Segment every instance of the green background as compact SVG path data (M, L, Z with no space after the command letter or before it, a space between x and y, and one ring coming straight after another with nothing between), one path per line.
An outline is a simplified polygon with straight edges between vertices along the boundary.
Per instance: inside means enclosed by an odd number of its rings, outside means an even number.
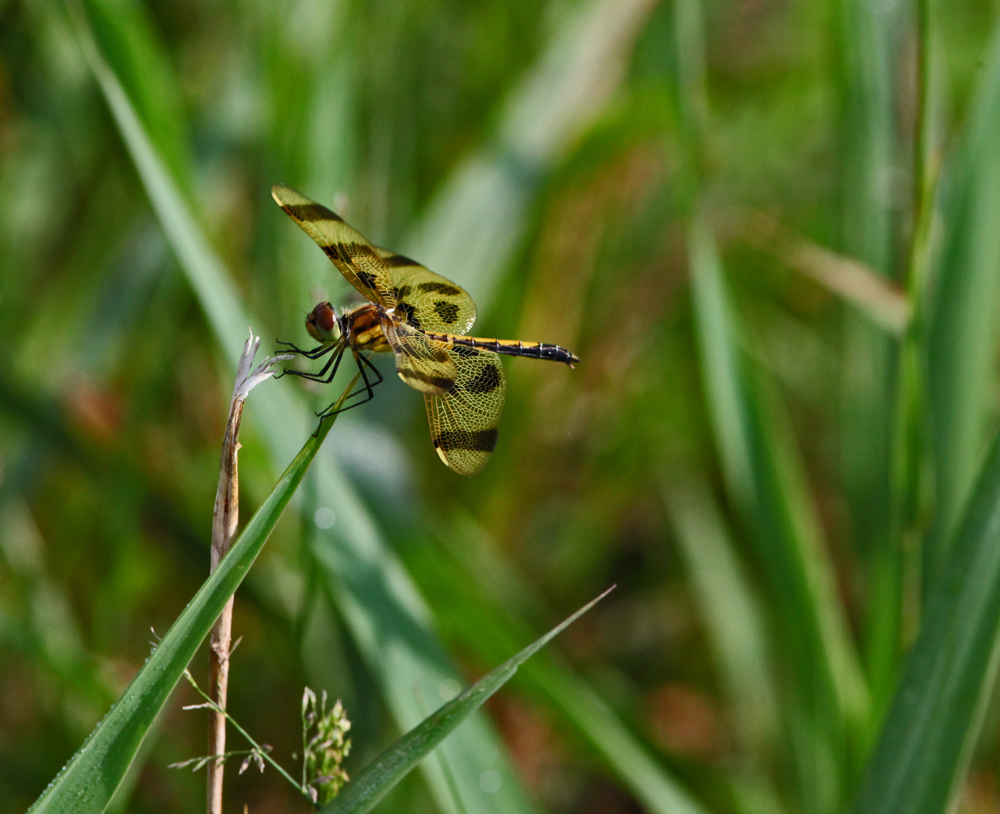
M353 723L352 774L455 690L500 663L614 582L619 588L522 669L457 743L393 790L377 811L466 811L633 812L943 811L949 797L966 813L1000 807L996 711L992 709L1000 577L996 511L1000 457L985 455L996 426L1000 269L1000 20L996 3L881 0L715 2L630 0L178 2L0 0L0 812L25 810L72 755L148 656L153 630L162 635L205 579L219 451L238 352L249 325L273 354L275 337L305 344L304 315L321 298L348 305L357 297L324 256L270 200L270 185L282 181L335 209L376 243L407 254L466 287L479 306L478 335L559 343L582 357L577 368L508 358L509 393L496 453L480 476L464 480L441 465L430 443L421 397L393 376L389 357L374 401L338 420L303 488L237 595L229 711L287 767L300 744L299 707L303 684L343 699ZM287 379L265 383L248 398L241 439L241 514L246 521L339 391ZM203 805L203 776L166 767L205 752L204 713L180 710L197 699L187 686L177 692L114 806L137 812L191 811ZM235 774L226 777L229 811L306 811L308 806L274 772ZM984 460L977 499L963 511ZM203 654L191 666L205 684Z

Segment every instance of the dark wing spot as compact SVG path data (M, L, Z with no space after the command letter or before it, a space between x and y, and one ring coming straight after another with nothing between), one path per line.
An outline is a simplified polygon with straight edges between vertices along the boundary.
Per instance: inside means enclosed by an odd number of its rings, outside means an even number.
M331 220L339 222L343 222L342 218L326 207L317 203L296 205L294 204L283 204L282 207L287 213L298 220L306 222L313 222L323 220Z
M461 357L466 358L472 358L480 355L480 351L473 347L456 343L451 347L452 352Z
M499 386L501 381L500 374L496 364L488 364L481 370L477 376L470 381L462 385L463 389L471 393L484 394L492 392Z
M454 286L449 284L436 282L425 282L418 285L418 290L422 292L433 293L439 293L448 296L455 296L461 294L461 290Z
M492 452L495 448L499 431L495 428L473 432L451 430L443 432L434 439L434 446L445 451L462 450L481 452Z
M420 265L419 263L407 257L400 254L392 254L382 258L383 262L387 265L391 267L416 266Z
M373 291L377 291L377 285L375 276L371 273L366 271L356 272L357 279L362 283L362 285Z
M355 242L340 242L333 244L329 244L322 247L324 251L334 260L339 260L346 263L353 263L358 257L366 254L366 247L362 246Z
M398 300L405 300L410 294L412 290L409 285L395 286L393 290L394 297Z
M412 304L404 302L399 302L396 307L396 313L398 313L402 316L403 320L413 327L419 330L422 328L419 320L415 315L415 309Z
M420 371L409 368L399 368L398 372L401 377L408 379L420 381L429 384L446 392L451 392L455 386L455 380L445 377L433 376Z
M448 324L452 324L456 322L458 318L459 309L456 304L443 301L438 301L433 304L433 309L444 322Z

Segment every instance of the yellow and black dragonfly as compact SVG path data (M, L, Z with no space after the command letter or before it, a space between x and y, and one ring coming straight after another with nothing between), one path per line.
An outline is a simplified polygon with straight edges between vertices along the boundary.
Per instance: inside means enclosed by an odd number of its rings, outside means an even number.
M444 464L459 474L472 475L483 469L497 443L499 419L505 402L506 378L498 353L564 362L571 367L580 359L560 346L542 343L468 337L477 314L474 302L462 288L403 255L375 247L333 211L288 187L276 184L271 190L273 199L324 251L343 275L369 302L337 314L330 302L320 302L306 318L306 329L320 346L305 351L287 343L292 351L313 360L331 355L319 372L286 371L314 381L331 383L346 351L350 349L365 386L349 397L356 401L341 410L356 406L373 398L373 387L384 379L365 354L372 352L393 352L398 376L408 385L424 394L434 447ZM332 415L332 405L319 416Z

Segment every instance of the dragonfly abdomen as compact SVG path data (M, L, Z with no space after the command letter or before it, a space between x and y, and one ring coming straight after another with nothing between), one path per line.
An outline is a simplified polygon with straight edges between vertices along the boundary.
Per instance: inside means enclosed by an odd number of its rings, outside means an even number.
M448 343L453 345L480 348L501 354L508 355L542 359L565 363L571 367L581 360L570 351L557 345L535 342L527 342L519 340L505 340L463 336L448 334L426 333L428 338Z

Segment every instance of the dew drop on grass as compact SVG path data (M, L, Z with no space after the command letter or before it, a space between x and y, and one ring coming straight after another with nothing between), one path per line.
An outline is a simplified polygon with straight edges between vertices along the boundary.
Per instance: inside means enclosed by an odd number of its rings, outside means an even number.
M459 684L455 679L448 678L441 681L438 688L439 695L446 702L451 700L459 694L461 688Z
M324 507L316 509L314 516L314 521L317 527L323 530L332 528L336 519L335 513L331 509Z

